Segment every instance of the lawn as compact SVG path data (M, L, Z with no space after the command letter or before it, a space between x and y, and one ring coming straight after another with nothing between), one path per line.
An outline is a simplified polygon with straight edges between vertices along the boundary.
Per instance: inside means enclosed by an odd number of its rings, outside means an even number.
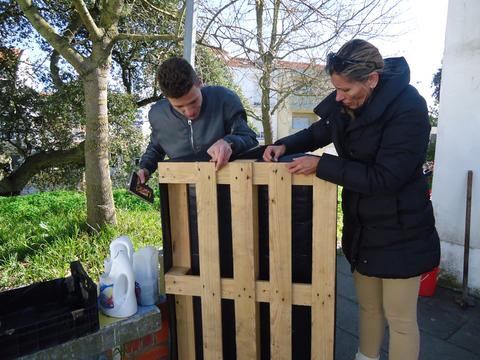
M117 212L118 227L106 228L98 233L86 227L85 193L68 191L48 192L16 197L0 198L0 290L24 285L43 280L68 276L70 262L79 259L85 269L95 282L103 269L103 261L108 255L110 241L122 234L127 234L132 239L135 249L148 245L161 246L161 226L158 199L153 206L146 203L123 190L114 190L114 196Z

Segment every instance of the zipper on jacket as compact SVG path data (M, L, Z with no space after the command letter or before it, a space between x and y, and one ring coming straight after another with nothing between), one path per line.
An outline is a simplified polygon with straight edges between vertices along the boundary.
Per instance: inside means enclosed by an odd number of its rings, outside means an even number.
M194 142L193 131L192 120L190 119L188 119L188 124L190 128L190 140L193 152L197 152L195 151Z

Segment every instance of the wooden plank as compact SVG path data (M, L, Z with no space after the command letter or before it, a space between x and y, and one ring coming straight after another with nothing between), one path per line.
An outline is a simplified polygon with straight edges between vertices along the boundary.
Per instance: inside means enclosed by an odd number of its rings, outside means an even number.
M313 191L313 200L312 259L312 353L312 359L319 360L334 360L334 334L335 286L336 256L336 222L337 186L319 179L315 177Z
M270 171L268 192L269 200L269 244L270 288L270 343L272 359L291 359L292 351L291 343L292 321L292 275L291 252L291 176L288 172L285 164L269 164Z
M159 176L159 183L180 184L192 184L196 182L196 172L194 171L195 167L195 163L179 163L161 162L158 164Z
M200 275L202 286L202 295L201 299L202 315L203 343L204 355L204 359L222 359L222 334L221 301L220 265L219 246L216 173L214 163L197 163L196 168L198 181L196 185L198 236L199 247Z
M175 163L163 162L158 165L160 175L159 180L160 183L185 184L192 184L196 182L196 174L193 170L197 165L199 163ZM268 185L269 181L269 163L252 163L254 167L253 172L253 185ZM230 171L231 167L230 164L235 164L240 161L236 161L228 164L217 173L217 184L229 184L231 177ZM312 185L313 177L304 175L292 175L292 185ZM252 161L244 161L248 163Z
M172 258L173 266L183 267L187 269L191 268L190 253L190 248L188 220L188 206L187 189L185 185L170 184L168 187L169 205L171 229L172 253ZM193 304L191 296L176 296L175 300L176 306L177 341L178 347L178 358L181 360L195 359L195 339L193 321Z
M230 165L232 232L232 238L234 269L234 279L236 292L235 297L235 316L237 360L252 360L260 358L259 307L255 295L255 283L258 271L258 265L255 261L258 250L258 234L254 228L254 220L258 217L254 202L256 195L253 186L253 167L251 163L236 163Z
M175 295L201 296L202 292L202 286L200 276L188 275L183 275L184 268L177 269L173 267L165 276L165 281L167 293ZM309 306L312 304L312 289L310 284L294 283L292 287L292 304L296 305ZM234 300L238 297L238 292L237 285L234 279L225 278L221 280L221 288L222 298ZM270 302L270 282L258 280L255 283L255 297L257 302Z

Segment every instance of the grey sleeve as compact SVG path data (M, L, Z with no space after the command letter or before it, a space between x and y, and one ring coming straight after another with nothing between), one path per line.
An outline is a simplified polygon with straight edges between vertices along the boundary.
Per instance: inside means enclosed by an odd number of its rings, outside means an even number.
M155 144L154 137L152 132L149 143L144 154L142 156L140 162L140 168L146 168L149 172L151 174L156 171L157 167L159 161L163 161L165 156L165 152L159 144Z
M224 138L224 140L232 144L232 148L233 154L238 154L250 149L258 145L255 132L248 126L246 119L240 116L236 116L232 121L232 125L231 130Z
M232 150L235 155L246 151L258 145L255 132L248 126L246 112L238 96L234 93L230 92L231 96L229 100L230 109L229 114L224 120L226 134L224 140L232 144Z

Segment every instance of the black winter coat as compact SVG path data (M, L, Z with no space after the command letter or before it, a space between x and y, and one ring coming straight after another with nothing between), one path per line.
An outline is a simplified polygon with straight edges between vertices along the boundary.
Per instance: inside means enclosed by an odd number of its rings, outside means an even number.
M385 278L407 278L427 272L438 266L440 258L440 247L438 235L435 228L432 204L427 194L428 186L422 170L428 144L430 128L426 103L413 86L409 85L410 76L408 65L404 58L385 59L385 69L375 90L357 118L350 120L343 110L343 106L335 101L336 91L325 98L314 110L321 118L308 128L276 142L286 145L287 153L312 151L334 142L338 157L328 154L322 155L316 171L317 177L343 186L342 205L344 218L342 248L352 268L364 275Z

